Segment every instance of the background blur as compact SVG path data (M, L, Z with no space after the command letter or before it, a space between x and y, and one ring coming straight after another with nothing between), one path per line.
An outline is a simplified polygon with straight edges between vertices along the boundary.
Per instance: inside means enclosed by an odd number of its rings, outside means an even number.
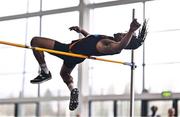
M81 36L75 32L71 31L68 28L72 26L80 26L92 34L104 34L112 36L115 33L128 31L130 22L132 21L132 9L135 9L135 16L141 24L144 19L148 19L148 34L144 45L134 51L135 55L135 63L138 67L134 71L135 105L134 116L144 116L152 114L151 107L155 104L158 108L157 114L163 116L167 116L167 110L172 107L175 108L177 117L180 113L178 110L180 94L179 76L180 62L180 56L178 53L180 40L180 13L179 0L12 0L0 0L0 40L23 44L30 45L30 40L35 36L39 36L48 37L64 43L68 43ZM72 74L74 78L75 84L80 90L80 105L77 110L72 112L68 110L70 92L59 75L60 69L63 61L49 54L45 54L48 67L51 71L53 79L40 85L31 84L29 81L38 75L39 66L35 59L31 50L8 46L0 44L0 116L34 116L75 117L79 114L83 117L116 117L129 116L130 106L129 96L131 79L130 76L131 71L130 67L118 64L92 60L88 60L76 67ZM125 50L120 55L104 56L103 58L129 62L131 61L131 51ZM160 94L164 91L169 91L173 94L168 97L164 97Z

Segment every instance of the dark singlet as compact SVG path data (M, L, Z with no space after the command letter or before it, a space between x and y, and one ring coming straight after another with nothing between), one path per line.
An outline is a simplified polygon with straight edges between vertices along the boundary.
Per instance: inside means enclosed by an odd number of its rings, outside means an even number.
M56 41L55 43L54 50L56 50L66 52L70 52L78 54L82 54L88 56L96 56L109 55L111 54L107 54L99 53L96 48L96 44L102 39L103 39L108 36L101 35L90 35L85 38L72 41L70 44L64 44ZM52 54L64 60L64 64L68 67L71 68L75 66L75 65L84 61L85 60L84 58L80 58L68 56L56 54ZM110 38L112 37L107 37Z
M106 55L108 54L99 53L96 48L96 45L100 40L105 38L105 36L103 35L90 35L85 38L73 41L70 45L70 46L69 50L73 53L81 54L89 56L99 56Z

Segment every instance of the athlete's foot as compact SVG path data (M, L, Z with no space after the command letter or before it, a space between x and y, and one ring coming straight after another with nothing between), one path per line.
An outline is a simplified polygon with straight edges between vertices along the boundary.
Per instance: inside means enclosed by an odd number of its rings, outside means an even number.
M79 102L78 98L79 94L79 90L76 88L75 88L71 91L70 98L69 109L72 111L76 109L78 106Z
M44 71L40 71L42 72L35 78L30 81L32 84L38 84L46 81L51 79L52 78L51 75L50 71L47 75Z

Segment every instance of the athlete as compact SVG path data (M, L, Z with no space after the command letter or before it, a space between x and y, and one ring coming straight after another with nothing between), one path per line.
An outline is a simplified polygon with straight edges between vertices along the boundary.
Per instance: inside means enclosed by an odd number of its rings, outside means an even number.
M37 47L67 52L78 54L82 54L88 56L100 56L118 54L124 49L135 49L142 45L142 42L144 42L146 31L146 22L144 22L141 30L138 36L133 36L134 32L140 27L140 25L135 18L131 23L130 26L129 31L126 33L118 33L114 34L114 37L103 35L93 35L82 29L77 26L73 26L68 29L73 30L84 35L84 38L79 39L75 40L68 44L62 43L52 39L43 37L36 37L32 38L31 42L31 46L33 47ZM69 108L70 110L74 110L77 108L78 104L78 96L79 92L77 88L75 88L73 82L73 78L71 75L72 70L74 69L77 64L81 63L85 60L84 58L80 58L62 55L51 53L53 55L62 59L63 60L63 64L60 71L60 75L66 84L70 91L70 99ZM41 69L41 71L39 75L35 78L30 81L31 83L36 84L41 83L43 82L51 79L51 73L46 64L46 62L44 58L44 52L35 50L33 50L33 53Z

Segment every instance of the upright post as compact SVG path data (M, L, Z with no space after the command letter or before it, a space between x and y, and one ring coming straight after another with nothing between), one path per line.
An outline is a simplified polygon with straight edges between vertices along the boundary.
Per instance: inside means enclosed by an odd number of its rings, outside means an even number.
M130 117L134 117L134 72L135 68L134 59L134 50L131 50L131 65L132 63L131 68L131 78L130 93ZM135 15L135 9L133 9L132 12L132 21L134 19Z

